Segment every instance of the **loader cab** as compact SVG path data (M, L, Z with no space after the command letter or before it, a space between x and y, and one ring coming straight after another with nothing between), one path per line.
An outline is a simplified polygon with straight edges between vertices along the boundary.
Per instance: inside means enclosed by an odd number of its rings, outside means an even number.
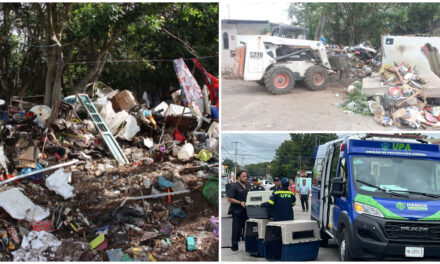
M417 141L419 139L390 137L386 135L374 136L369 135L360 137L348 137L329 142L319 147L316 156L313 176L311 217L318 221L323 241L333 238L338 242L341 260L351 260L355 258L369 259L394 258L440 258L440 146Z
M307 37L309 30L308 28L296 27L288 25L284 25L280 24L281 25L276 26L272 29L271 36L275 36L284 38L297 39L303 39L303 40L307 39Z

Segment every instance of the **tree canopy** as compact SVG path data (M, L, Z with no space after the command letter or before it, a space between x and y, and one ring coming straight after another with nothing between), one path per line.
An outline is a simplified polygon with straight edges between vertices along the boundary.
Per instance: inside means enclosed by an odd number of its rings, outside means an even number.
M60 100L61 96L83 91L88 83L101 81L116 89L128 89L134 91L139 97L145 91L149 92L157 102L169 95L170 90L178 89L178 83L171 60L179 58L191 58L200 57L200 61L211 74L218 75L218 4L210 3L98 3L0 3L0 75L0 97L7 99L13 95L26 95L45 94L45 104L50 105ZM194 63L186 61L191 70ZM202 75L196 72L196 77L201 80Z
M338 138L337 134L327 133L306 134L304 133L292 133L289 140L285 140L277 149L274 157L272 161L249 164L245 166L247 172L249 177L258 177L265 176L268 172L274 177L287 177L291 178L296 176L297 171L301 169L310 170L313 168L314 162L314 155L315 147ZM224 159L222 164L227 166L233 170L234 166L234 162L229 159Z
M376 47L380 42L380 36L386 32L396 35L402 35L420 33L427 33L432 35L440 17L440 4L436 3L381 3L377 2L363 3L347 3L292 3L287 10L290 18L295 19L294 25L306 27L310 29L308 38L312 40L318 25L319 18L324 14L325 16L324 26L322 35L331 43L347 45L355 45L363 41L370 40Z

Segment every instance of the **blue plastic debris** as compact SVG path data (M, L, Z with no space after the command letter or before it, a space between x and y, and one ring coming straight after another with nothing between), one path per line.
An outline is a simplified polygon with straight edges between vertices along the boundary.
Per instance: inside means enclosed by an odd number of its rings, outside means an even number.
M171 212L169 217L168 218L169 221L174 220L176 218L180 218L184 219L186 217L186 213L180 208L174 208Z
M194 236L188 236L187 238L186 236L187 244L187 250L190 251L194 251L196 248Z
M169 188L174 186L174 183L165 179L162 175L159 175L158 180L158 186L162 188Z

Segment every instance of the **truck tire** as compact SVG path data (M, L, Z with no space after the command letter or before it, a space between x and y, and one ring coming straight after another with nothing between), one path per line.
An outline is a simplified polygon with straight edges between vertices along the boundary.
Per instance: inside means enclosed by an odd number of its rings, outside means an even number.
M327 71L324 67L317 65L316 65L307 69L305 75L304 81L307 87L313 91L317 91L325 89L327 85L328 81L328 75Z
M339 243L339 252L340 252L339 256L339 260L342 261L353 261L354 259L351 255L349 249L349 243L348 232L347 234L345 227L341 232L341 237Z
M294 80L292 71L286 67L282 66L274 66L266 72L264 79L266 88L273 94L277 95L281 95L289 93L294 87Z

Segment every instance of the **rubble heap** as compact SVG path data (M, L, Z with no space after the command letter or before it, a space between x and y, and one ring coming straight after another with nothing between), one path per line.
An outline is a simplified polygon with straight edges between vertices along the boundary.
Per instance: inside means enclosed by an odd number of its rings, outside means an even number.
M177 92L172 96L176 99L170 103L163 102L154 108L139 104L130 92L107 89L98 91L97 96L91 100L97 113L86 104L78 102L80 95L69 96L52 108L32 103L9 106L8 111L2 111L0 158L1 171L0 186L0 260L5 261L163 261L218 261L218 120L212 115L196 116L190 108L184 107Z

